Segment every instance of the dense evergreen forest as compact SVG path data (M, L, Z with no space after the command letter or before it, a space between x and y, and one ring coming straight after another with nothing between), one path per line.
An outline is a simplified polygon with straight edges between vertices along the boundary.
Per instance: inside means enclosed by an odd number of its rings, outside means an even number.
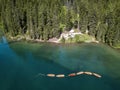
M110 45L115 45L120 43L120 0L0 0L0 28L1 32L3 32L7 35L15 36L20 35L28 35L30 38L35 39L47 40L51 38L55 37L59 38L62 32L71 30L71 28L74 28L79 30L83 33L87 30L89 31L89 35L91 35L100 41L106 43Z

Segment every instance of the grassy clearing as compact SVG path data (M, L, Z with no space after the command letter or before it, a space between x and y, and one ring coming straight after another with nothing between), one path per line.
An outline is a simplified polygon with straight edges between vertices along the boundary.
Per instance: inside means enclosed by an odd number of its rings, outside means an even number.
M75 43L88 42L92 42L93 41L93 37L86 34L82 34L80 35L75 35L75 37L74 38L70 38L66 40L63 38L61 40L62 43Z

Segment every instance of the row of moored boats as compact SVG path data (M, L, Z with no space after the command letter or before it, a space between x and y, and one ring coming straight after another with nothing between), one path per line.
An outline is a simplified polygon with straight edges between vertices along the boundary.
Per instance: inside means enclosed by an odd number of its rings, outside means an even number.
M47 75L43 74L42 75L50 77L56 77L61 78L68 77L72 77L77 76L83 74L94 76L99 78L103 77L102 76L96 73L89 72L85 72L81 71L76 73L71 73L67 75L63 74L45 74Z

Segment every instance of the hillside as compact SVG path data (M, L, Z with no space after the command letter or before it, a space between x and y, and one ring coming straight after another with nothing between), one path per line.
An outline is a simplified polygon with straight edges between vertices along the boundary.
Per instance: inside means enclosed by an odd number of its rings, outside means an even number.
M6 36L14 38L19 37L30 39L32 40L45 41L52 40L50 39L55 38L59 39L62 33L66 31L68 32L72 29L78 29L81 33L85 34L86 30L90 33L88 33L89 36L85 35L75 36L80 40L69 40L66 42L71 42L82 41L90 36L96 38L94 39L100 42L105 43L111 46L116 46L118 47L120 43L120 6L120 0L22 0L24 1L18 0L0 0L0 30L3 31Z

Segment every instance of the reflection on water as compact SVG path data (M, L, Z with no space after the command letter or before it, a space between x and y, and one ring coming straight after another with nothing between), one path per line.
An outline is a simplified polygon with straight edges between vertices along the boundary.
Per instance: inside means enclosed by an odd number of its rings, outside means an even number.
M0 39L0 44L7 44L7 40L6 40L5 36L2 36Z
M89 90L87 89L94 90L120 90L120 74L119 70L120 66L120 56L118 52L104 45L87 44L75 45L68 45L70 46L64 45L56 45L44 43L34 43L20 42L16 42L18 43L13 43L9 45L7 44L1 44L0 47L0 90L53 90L51 89L58 90ZM46 73L44 74L51 73L56 73L54 74L62 73L67 74L73 72L81 71L81 70L85 71L89 71L98 73L102 75L102 78L100 79L91 76L83 75L77 77L69 78L62 78L64 79L55 78L41 77L41 76L36 78L36 75L38 75L38 73Z

